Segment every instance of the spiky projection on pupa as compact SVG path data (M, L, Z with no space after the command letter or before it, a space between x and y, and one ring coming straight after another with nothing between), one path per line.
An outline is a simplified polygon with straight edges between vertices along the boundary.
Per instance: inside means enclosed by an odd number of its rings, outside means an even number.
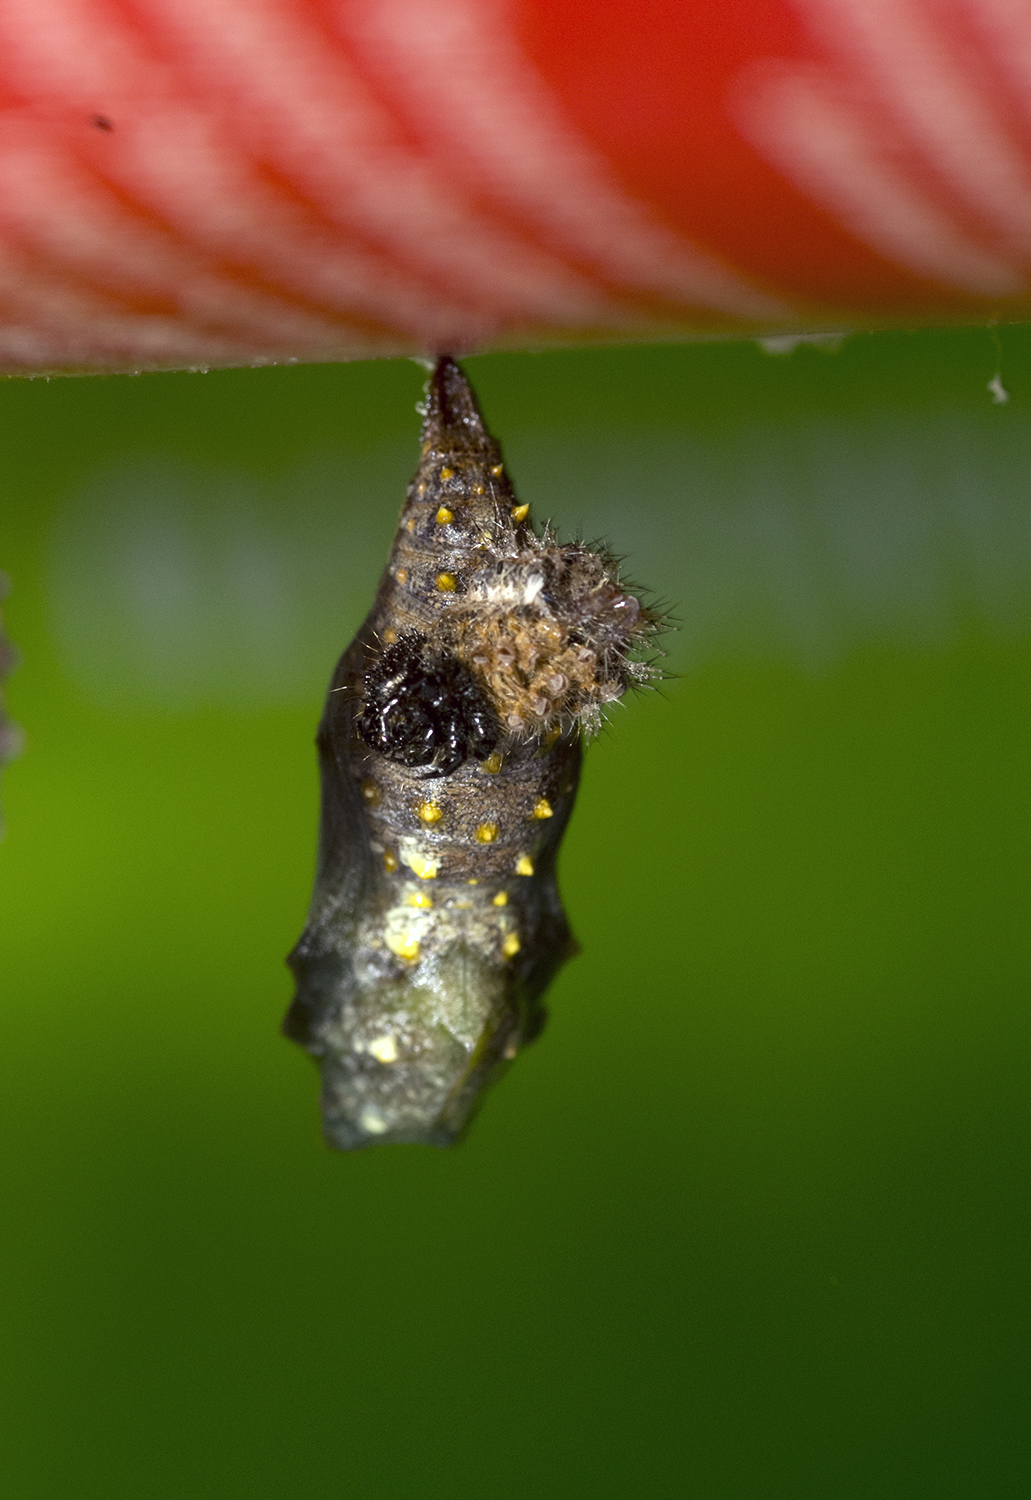
M506 475L497 441L488 433L462 370L446 356L437 361L426 390L420 465L408 488L391 556L369 616L337 666L318 735L323 795L317 877L307 927L290 959L298 989L284 1029L321 1061L323 1122L328 1143L345 1150L388 1141L449 1145L460 1136L484 1092L544 1025L540 997L557 968L576 950L557 892L554 859L575 798L583 734L597 728L604 706L656 672L640 655L657 629L657 620L622 584L608 554L534 530Z

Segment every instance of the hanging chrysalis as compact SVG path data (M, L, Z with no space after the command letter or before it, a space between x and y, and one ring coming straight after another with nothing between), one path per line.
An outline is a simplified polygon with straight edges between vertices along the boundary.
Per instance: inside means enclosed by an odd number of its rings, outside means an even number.
M603 706L658 673L635 655L657 630L657 620L619 581L616 565L605 552L535 532L515 494L462 371L447 356L437 361L427 388L420 465L408 489L392 553L369 616L336 668L317 738L323 784L317 879L306 929L290 958L298 989L283 1029L321 1061L323 1123L328 1143L344 1150L393 1141L450 1145L460 1136L484 1093L545 1023L541 995L560 965L576 951L557 890L554 862L577 789L583 735L599 727Z

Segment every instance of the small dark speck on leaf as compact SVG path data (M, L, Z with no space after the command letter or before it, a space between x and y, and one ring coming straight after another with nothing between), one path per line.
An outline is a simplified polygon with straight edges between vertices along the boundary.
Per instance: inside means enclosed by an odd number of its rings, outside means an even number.
M112 132L114 128L113 122L107 117L101 114L95 114L90 117L90 123L97 129L107 132Z

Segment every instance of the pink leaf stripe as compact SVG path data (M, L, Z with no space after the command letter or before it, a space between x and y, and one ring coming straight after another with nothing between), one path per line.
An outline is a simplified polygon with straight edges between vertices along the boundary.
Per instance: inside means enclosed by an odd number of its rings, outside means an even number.
M759 147L802 191L837 217L855 236L895 264L958 292L999 300L1026 295L1031 260L1031 6L1023 0L962 0L950 5L918 0L795 0L825 52L823 65L802 67L787 63L756 70L739 115L744 129Z
M848 306L823 307L777 285L777 276L679 228L590 141L556 88L538 73L517 40L519 5L471 0L0 0L0 370L172 368L572 342L817 329L849 321ZM747 140L785 201L826 213L865 252L936 288L943 306L992 315L1027 298L1031 249L1031 11L1021 0L797 0L812 43L806 56L755 58L739 75L715 130ZM676 88L658 61L655 87Z

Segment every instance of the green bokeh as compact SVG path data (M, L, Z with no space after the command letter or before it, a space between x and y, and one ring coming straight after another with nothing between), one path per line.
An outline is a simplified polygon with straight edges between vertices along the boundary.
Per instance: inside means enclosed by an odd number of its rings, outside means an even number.
M1002 331L1003 406L986 392L997 352L987 332L872 336L779 358L739 345L489 357L468 362L523 497L562 526L605 533L681 617L664 692L634 701L593 748L562 866L563 895L584 951L552 988L550 1027L488 1101L467 1143L451 1153L408 1147L333 1156L318 1141L315 1070L276 1030L291 993L282 959L302 926L312 871L317 792L312 737L324 681L370 598L415 451L420 371L407 363L5 385L0 390L0 563L13 581L4 617L24 659L8 690L28 748L3 778L7 838L0 848L0 1103L3 1149L0 1474L17 1500L280 1497L628 1497L1022 1500L1029 1493L1029 770L1031 611L1031 331Z

